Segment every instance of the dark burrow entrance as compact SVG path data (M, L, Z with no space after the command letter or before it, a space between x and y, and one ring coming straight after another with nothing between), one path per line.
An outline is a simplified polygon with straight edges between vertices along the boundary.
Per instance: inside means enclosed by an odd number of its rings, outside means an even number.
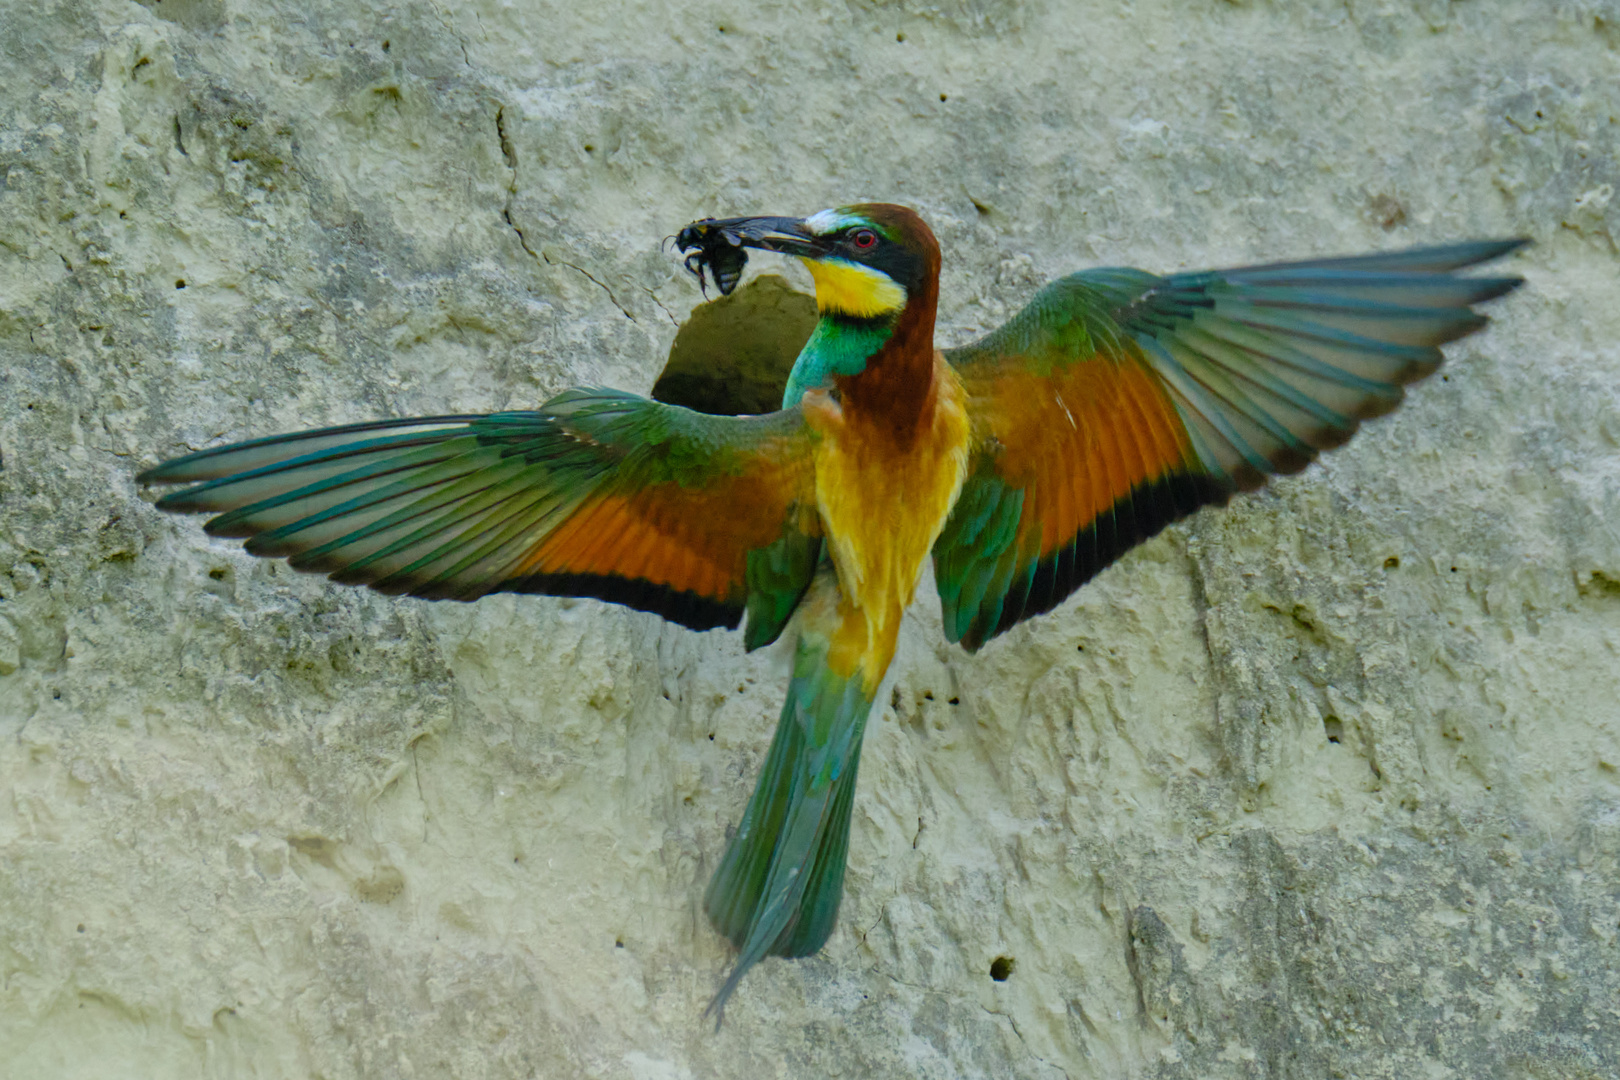
M776 275L760 275L740 286L733 294L699 305L678 331L666 365L651 391L653 399L717 415L759 414L777 410L792 365L818 319L814 299L796 289L785 279Z

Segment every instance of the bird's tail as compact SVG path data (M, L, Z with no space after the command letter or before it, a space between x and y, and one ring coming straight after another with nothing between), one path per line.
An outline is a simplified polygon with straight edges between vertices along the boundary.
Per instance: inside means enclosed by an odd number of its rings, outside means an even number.
M709 1008L721 1019L726 1001L747 971L764 956L803 957L824 945L835 923L843 890L852 803L863 733L877 686L859 662L865 649L851 647L849 630L864 639L859 615L842 610L832 573L823 569L803 607L792 678L779 723L754 793L705 895L705 909L713 925L740 950L734 966Z

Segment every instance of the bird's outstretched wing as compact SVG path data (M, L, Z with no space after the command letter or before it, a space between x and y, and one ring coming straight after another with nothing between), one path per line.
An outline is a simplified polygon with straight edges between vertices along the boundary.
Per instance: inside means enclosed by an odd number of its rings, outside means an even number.
M1012 320L976 343L945 352L968 391L974 439L968 480L933 552L947 635L972 650L1028 616L1047 611L1131 547L1201 506L1259 486L1272 474L1297 472L1324 450L1344 443L1364 420L1393 410L1403 398L1403 386L1432 372L1443 360L1438 346L1475 331L1487 321L1469 308L1520 285L1518 277L1464 278L1453 272L1512 252L1523 240L1466 243L1383 254L1160 277L1130 268L1081 272L1049 284Z
M145 483L196 483L157 501L161 510L216 514L205 526L210 535L247 538L246 551L286 559L295 569L327 573L335 581L420 597L471 600L495 590L595 597L654 612L695 629L735 625L747 609L749 648L774 640L811 580L820 551L808 435L797 410L754 417L715 417L612 390L578 389L561 393L537 411L385 421L285 435L209 450L161 464L138 478Z

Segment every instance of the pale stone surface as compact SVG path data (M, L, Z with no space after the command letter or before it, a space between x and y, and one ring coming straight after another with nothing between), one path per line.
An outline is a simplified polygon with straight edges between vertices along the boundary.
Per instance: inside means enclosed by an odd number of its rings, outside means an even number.
M1620 1073L1620 164L1620 8L1611 0L1065 4L1007 0L818 4L41 0L0 7L0 1050L6 1078L141 1077L1607 1077ZM768 741L784 683L781 652L745 657L735 633L694 634L591 602L502 597L463 607L391 600L266 565L153 510L131 477L160 458L221 441L377 416L529 406L579 381L647 390L699 291L659 240L705 214L796 213L872 196L918 205L945 244L943 332L950 341L997 323L1046 277L1097 262L1165 269L1521 232L1538 244L1514 264L1531 282L1399 412L1302 477L1169 530L1061 607L970 657L941 643L935 602L920 601L864 758L842 924L821 956L750 973L717 1035L698 1016L729 959L698 901Z

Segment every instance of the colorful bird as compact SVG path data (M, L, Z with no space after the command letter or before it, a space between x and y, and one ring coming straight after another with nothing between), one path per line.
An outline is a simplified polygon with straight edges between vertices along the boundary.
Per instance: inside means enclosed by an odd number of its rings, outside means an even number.
M1020 621L1050 609L1132 546L1198 509L1297 470L1403 400L1403 387L1441 364L1440 346L1486 324L1470 307L1516 288L1520 277L1460 277L1453 272L1506 255L1525 241L1491 241L1165 277L1127 268L1083 271L1048 284L1009 322L975 343L942 352L934 344L940 251L930 228L907 207L867 203L796 218L744 218L696 223L681 234L697 272L714 256L733 285L748 247L802 258L814 281L820 319L792 370L779 413L714 417L611 389L569 389L533 411L383 421L284 435L199 452L144 471L143 483L195 485L159 499L160 510L210 513L209 535L247 538L246 551L387 593L470 601L496 590L593 597L656 613L697 630L745 623L748 650L773 642L791 622L797 638L788 693L760 778L704 896L708 917L739 953L710 1008L719 1013L745 973L765 956L805 957L826 942L839 912L860 746L872 704L893 658L900 624L931 554L948 638L974 650Z

